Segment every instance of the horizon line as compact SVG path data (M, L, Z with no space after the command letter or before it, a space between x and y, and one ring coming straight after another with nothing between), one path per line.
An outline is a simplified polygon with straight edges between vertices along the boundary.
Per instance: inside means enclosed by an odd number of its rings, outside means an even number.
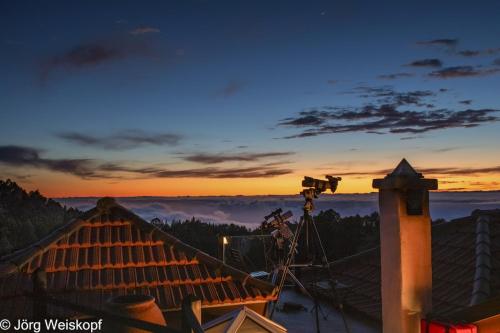
M197 198L220 197L277 197L281 197L302 196L299 194L257 194L247 195L243 194L231 195L226 195L220 194L222 195L133 195L121 196L105 195L77 196L49 197L52 199L79 199L101 198L105 197L122 198L150 198L154 197L159 198ZM432 193L487 193L500 192L500 188L496 190L473 190L455 191L443 190L429 191ZM322 193L321 196L355 195L362 195L375 194L379 192L373 191L371 192L340 193Z

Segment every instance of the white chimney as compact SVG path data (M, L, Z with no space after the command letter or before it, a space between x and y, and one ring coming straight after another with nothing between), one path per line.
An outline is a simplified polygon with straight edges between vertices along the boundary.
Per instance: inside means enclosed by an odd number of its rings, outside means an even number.
M416 172L404 158L392 173L388 174L384 179L373 179L373 187L379 189L380 231L381 253L382 307L383 333L420 333L420 320L426 316L431 310L432 304L432 273L431 250L431 220L429 212L429 190L437 190L437 179L424 179L422 174Z

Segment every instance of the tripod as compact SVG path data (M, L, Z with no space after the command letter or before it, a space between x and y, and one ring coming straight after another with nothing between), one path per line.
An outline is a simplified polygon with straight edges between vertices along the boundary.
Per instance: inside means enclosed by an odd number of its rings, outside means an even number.
M338 305L342 318L346 332L350 333L350 329L343 310L343 306L337 293L334 283L334 277L330 269L326 252L323 246L319 233L310 212L314 209L313 199L322 191L314 188L309 188L301 192L305 199L305 203L303 209L303 214L300 220L291 243L289 251L283 265L275 270L273 278L273 283L281 270L283 270L278 286L277 297L279 299L281 293L287 276L291 278L303 292L314 300L314 304L313 311L315 312L316 326L316 332L320 333L319 320L319 311L323 312L318 301L318 295L313 295L308 291L294 274L290 270L291 267L308 267L325 269L328 273L332 286L333 295ZM305 228L306 240L305 238L306 258L309 259L310 249L310 241L309 231L312 230L312 235L315 239L321 251L321 264L315 264L315 261L317 253L314 253L313 261L304 265L293 264L299 239L303 228ZM276 307L277 301L273 305L269 318L272 319ZM326 320L326 316L323 313L323 316Z

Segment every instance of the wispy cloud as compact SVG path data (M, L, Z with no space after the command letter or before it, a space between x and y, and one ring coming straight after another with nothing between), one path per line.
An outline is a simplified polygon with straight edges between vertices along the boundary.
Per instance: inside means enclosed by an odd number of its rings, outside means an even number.
M291 169L283 167L283 163L270 163L246 167L222 168L209 167L205 168L177 169L171 169L155 166L134 166L124 162L107 162L94 159L58 159L42 157L42 151L31 147L8 145L10 146L0 146L0 163L8 166L17 168L26 167L42 169L70 174L83 179L120 179L124 180L128 179L159 178L268 178L292 173Z
M457 147L446 147L445 148L441 148L433 149L432 151L437 153L441 153L457 150L461 148Z
M463 110L435 109L433 104L429 102L428 98L436 96L435 92L424 90L404 92L398 92L388 87L358 87L348 93L357 93L359 97L370 98L371 102L361 107L348 107L326 106L304 110L294 117L286 118L279 122L278 126L302 129L301 133L285 137L286 139L318 136L319 135L354 132L361 132L378 134L395 133L408 133L415 134L450 128L468 128L499 120L496 114L499 110L494 109L467 109Z
M307 129L298 134L285 137L286 139L310 137L327 134L333 134L353 132L361 132L378 134L421 133L452 128L467 128L476 127L482 124L497 121L498 117L492 115L500 110L488 109L471 109L456 111L445 109L426 111L402 111L391 105L376 106L365 106L354 111L350 110L333 112L327 111L303 111L297 117L284 119L279 125L289 127L302 128L306 127Z
M469 185L474 186L481 186L489 188L500 186L500 182L496 181L492 181L490 182L469 182Z
M442 61L438 59L434 58L430 58L426 59L416 60L408 64L407 65L407 66L416 67L441 67L442 65Z
M217 96L228 97L232 96L242 91L244 88L246 84L241 81L233 80L229 82L228 83L228 84L219 91L217 92Z
M272 166L267 166L263 165L259 166L238 168L203 168L197 169L175 170L164 170L154 174L155 177L162 178L184 178L188 177L193 178L268 178L292 173L292 169L282 168L276 168Z
M446 167L424 168L416 167L415 169L427 175L442 176L473 176L481 174L493 174L500 173L500 166L478 167L477 168L471 167L455 167ZM367 176L384 175L393 171L390 169L383 169L381 170L370 170L352 171L348 171L333 172L331 173L340 176Z
M405 78L413 77L414 75L413 73L409 73L401 72L403 73L398 73L379 75L378 78L380 79L391 80Z
M248 153L226 154L216 154L200 153L188 155L183 158L184 160L203 164L216 164L226 162L254 162L260 160L269 158L282 157L289 156L295 154L292 152L266 152L262 153Z
M42 61L40 68L40 78L45 81L55 70L71 70L92 68L102 64L110 63L132 57L153 57L157 55L156 51L149 42L143 41L132 41L127 39L125 40L105 40L79 44L70 49L58 54L52 56Z
M182 138L180 135L172 133L148 133L141 130L125 130L123 131L106 136L94 136L87 134L76 132L66 132L57 134L57 136L69 142L84 146L90 146L110 150L122 150L131 149L146 145L168 145L172 146L178 144Z
M425 106L431 107L430 103L425 98L437 96L435 92L428 90L416 90L404 92L400 92L396 91L390 86L373 87L367 86L360 86L346 92L349 94L355 94L361 98L374 100L370 103L382 104L407 105Z
M28 167L41 168L53 171L71 174L83 178L108 178L108 176L103 173L98 173L95 169L94 160L88 159L52 159L40 157L41 151L35 148L10 145L8 146L0 146L0 163L14 167Z
M249 167L220 168L215 167L180 169L168 169L154 166L136 167L132 167L122 163L106 163L99 166L99 169L108 172L126 173L140 177L147 178L268 178L292 173L292 169L282 168L277 164L265 164Z
M411 136L401 137L400 140L412 140L424 138L425 137L421 135L417 135L415 136Z
M441 39L437 39L422 41L417 42L418 46L419 45L436 46L449 48L454 47L458 44L459 40L457 39L443 38Z
M500 53L500 48L487 48L489 49L475 50L462 50L455 52L459 55L466 57L486 56L488 56L495 55Z
M154 33L159 33L160 31L160 29L154 27L146 26L140 26L134 29L129 32L130 34L135 36L140 35Z
M500 72L500 68L485 68L470 66L456 66L454 67L448 67L441 70L434 71L428 74L429 77L434 78L446 79L457 78L477 77L495 74Z

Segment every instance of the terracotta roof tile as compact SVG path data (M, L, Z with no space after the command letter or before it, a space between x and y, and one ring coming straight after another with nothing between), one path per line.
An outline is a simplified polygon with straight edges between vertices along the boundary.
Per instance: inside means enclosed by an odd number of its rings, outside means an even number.
M103 212L96 208L90 210L80 218L60 228L47 238L27 249L0 259L0 298L18 295L7 300L8 306L1 308L12 308L13 313L23 313L26 301L23 297L19 297L23 292L32 290L30 274L40 267L47 271L48 291L57 297L68 297L77 303L100 308L110 295L130 293L145 293L153 295L163 310L175 310L180 308L183 297L192 293L202 299L202 304L207 305L261 300L266 301L275 299L274 286L251 278L245 273L223 264L218 260L183 243L146 222L119 205L115 205ZM62 315L63 310L50 307L54 314Z

